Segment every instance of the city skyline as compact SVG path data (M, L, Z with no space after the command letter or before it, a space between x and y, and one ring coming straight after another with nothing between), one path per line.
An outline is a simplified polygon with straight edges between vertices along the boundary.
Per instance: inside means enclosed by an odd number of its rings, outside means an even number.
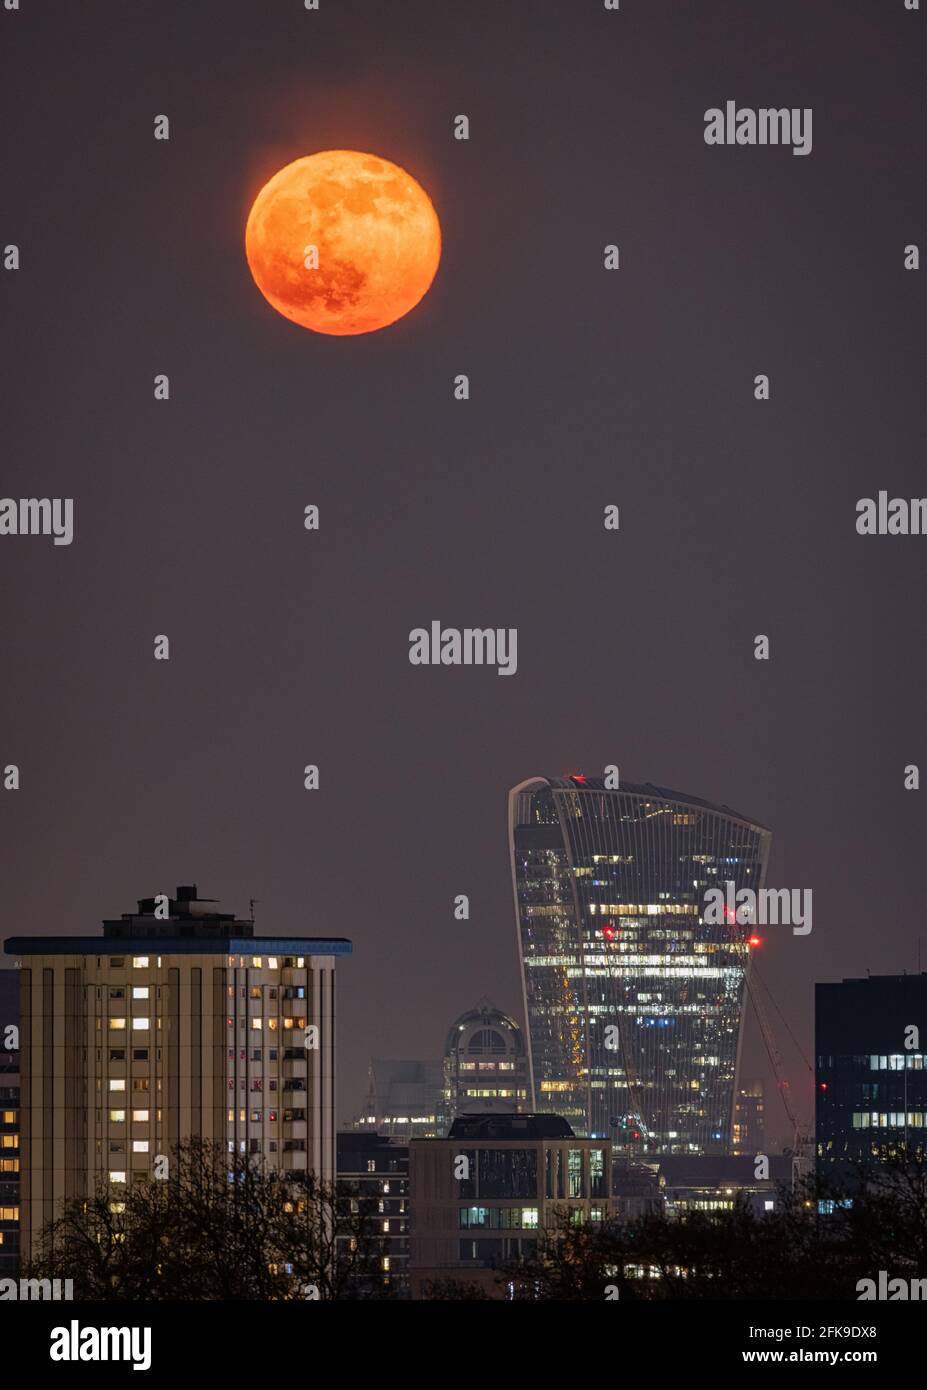
M813 1125L814 1089L801 1083L806 1080L802 1074L800 1060L803 1050L785 1021L779 1003L773 994L769 996L779 1018L776 1023L777 1046L784 1047L788 1060L786 1065L779 1059L780 1070L778 1074L768 1066L760 1065L767 1091L766 1122L770 1150L778 1152L791 1147L795 1139L795 1116L802 1132L810 1131ZM605 795L666 803L657 807L661 814L675 804L677 811L706 812L759 833L758 845L762 845L760 857L756 859L757 882L762 885L771 836L769 829L746 820L727 806L715 806L698 797L672 791L647 782L646 784L624 784ZM545 791L553 787L568 797L584 792L603 794L603 780L588 777L584 774L572 774L562 778L530 778L514 787L509 794L509 833L510 855L513 850L515 825L510 817L528 788ZM741 990L739 996L740 1025L735 1031L737 1045L734 1054L739 1060L736 1074L742 1079L751 1074L751 1067L743 1062L743 1044L745 1039L752 1040L757 1056L761 1045L768 1047L768 1035L770 1024L768 1017L757 1019L753 1005L756 991L751 991L749 1004L745 992ZM334 1119L335 1126L355 1125L369 1107L366 1101L352 1109L350 1103L343 1095L340 1077ZM550 1105L538 1103L535 1108L565 1115L576 1128L577 1135L582 1132L583 1125L574 1106L558 1105L552 1092L546 1092L538 1085L534 1098L539 1102L546 1099ZM85 937L78 941L72 932L59 938L47 938L49 948L58 953L67 950L69 943L72 949L83 949L90 939ZM249 919L237 918L234 913L219 913L217 920L236 924L248 932L255 930L255 901L251 900ZM638 1118L647 1110L640 1102L644 1092L637 1077L630 1087L623 1080L617 1084L616 1094L623 1093L629 1098L637 1096ZM764 932L762 937L752 934L752 928L735 933L740 939L742 949L746 952L747 936L758 949L775 940L775 932ZM196 894L196 888L177 888L177 899L164 895L172 914L175 910L188 911L182 898ZM623 1035L615 1057L604 1059L618 1064L612 1070L617 1074L624 1074L624 1060L629 1050L629 1038ZM692 886L699 889L698 893L683 894L693 899L693 903L704 903L704 894L711 883L721 880L708 878ZM779 1098L780 1081L784 1077L790 1091L792 1114ZM531 1028L530 1017L524 1017L524 1007L520 1011L517 1006L514 1011L521 1021L519 1026L525 1028L525 1036L530 1038ZM725 1085L731 1094L730 1117L732 1123L734 1118L733 1101L734 1071L729 1071ZM725 1127L718 1138L717 1151L722 1152L729 1148L729 1131ZM589 912L596 913L597 903L584 905L580 913L588 929L590 919ZM34 939L27 935L16 940L20 950L27 947L31 953L35 948ZM208 913L219 906L219 901L210 899L196 909L200 913ZM619 967L608 970L609 986L616 986L621 973ZM516 902L515 916L516 934L521 941L523 922ZM104 919L104 929L110 933L119 929L119 919ZM156 899L139 900L139 912L145 911L151 913ZM609 837L613 833L605 826L606 838L597 848L615 849ZM481 1009L491 1005L485 998L475 1012L465 1013L461 1018L477 1017ZM649 865L644 871L645 879L655 883L655 870ZM424 1057L430 1056L428 1047L419 1047L412 1055ZM731 890L749 879L734 878L730 880ZM378 1016L378 1024L386 1024L390 1016L387 1011ZM569 856L576 847L568 838L566 842ZM805 1021L810 1034L814 1025L810 1015ZM593 841L584 844L584 851L593 852ZM729 925L719 935L730 938L731 934ZM811 988L820 987L822 980L811 981ZM122 921L132 920L132 914L123 913ZM524 974L522 988L522 1006L525 999ZM510 889L515 886L517 895L517 880L510 880ZM761 1028L765 1028L767 1037L761 1041ZM592 898L601 897L601 893L584 895ZM631 924L635 927L639 926L639 919L635 918ZM576 866L570 866L568 874L575 873ZM788 1037L795 1046L790 1052ZM651 1151L663 1151L657 1144ZM769 986L764 983L763 990L769 993ZM672 1145L664 1151L674 1152ZM564 843L558 834L558 845ZM674 911L683 910L677 904ZM602 834L594 831L593 838ZM667 895L660 889L660 897ZM624 906L621 911L627 912L628 908ZM714 867L709 872L718 873ZM591 928L596 934L596 924ZM608 947L618 944L612 941ZM700 949L716 949L704 946ZM372 1064L372 1059L368 1056L368 1063ZM580 873L589 872L581 868ZM723 856L717 863L723 863ZM579 1089L585 1089L587 1082ZM639 874L639 866L634 872ZM10 957L0 957L6 961ZM877 970L876 974L886 974ZM352 1112L355 1118L349 1119ZM590 833L585 830L584 837ZM590 1069L590 1078L594 1072ZM780 1024L785 1024L784 1031ZM692 907L684 910L692 911ZM606 1109L614 1108L606 1105Z
M742 1001L742 1022L738 1039L739 1075L760 1074L767 1089L766 1123L770 1149L777 1152L790 1148L794 1142L796 1120L802 1133L812 1128L815 1099L810 1063L807 1059L813 1049L813 989L830 975L807 980L809 1008L788 1017L789 997L778 996L766 980L761 987L777 1014L774 1031L783 1054L779 1059L779 1075L770 1064L768 1043L769 1017L758 1018L756 999L759 988ZM366 1102L359 1098L363 1088L350 1077L350 1068L344 1068L339 1082L335 1124L353 1123L364 1112ZM652 783L621 783L621 792L637 795L677 797L680 801L744 820L728 806L706 802L701 797L671 792ZM575 773L558 778L529 779L508 793L509 816L514 792L539 781L577 790L603 781ZM752 938L764 961L771 947L780 946L775 928ZM518 996L511 1008L526 1033L530 1032L524 1009L524 981L517 981ZM434 1049L419 1035L405 1054L411 1057L430 1057ZM880 975L894 973L876 960L862 973ZM769 851L769 841L776 843L770 829L755 824L765 839L764 863ZM250 899L251 927L260 908L260 899ZM379 1017L386 1035L393 1017L388 1011ZM789 1105L784 1104L780 1094L783 1077L789 1089ZM550 1108L576 1122L576 1116L555 1105ZM371 1059L369 1052L363 1058L365 1075ZM511 953L518 972L518 949ZM0 954L0 960L8 969L9 957ZM508 891L511 899L512 883L510 863ZM478 966L479 978L486 978L485 968ZM920 942L918 938L916 967L920 962ZM627 1042L622 1038L622 1054ZM381 1055L389 1049L380 1046ZM512 828L509 824L510 851ZM514 918L518 929L517 908ZM736 887L740 880L731 880ZM757 1004L763 1008L762 997Z
M833 977L824 966L821 974L799 982L806 994L807 1008L796 1009L792 983L784 988L767 970L768 957L781 958L796 947L782 928L773 928L753 937L765 975L760 985L744 1001L739 1053L741 1076L759 1075L767 1088L766 1123L770 1148L777 1153L793 1145L796 1119L801 1131L811 1130L815 1102L809 1058L813 1048L813 991L816 984ZM396 1014L382 1010L377 1017L383 1040L374 1054L367 1050L351 1054L351 1035L346 1035L344 1049L351 1061L342 1067L338 1091L336 1124L351 1123L364 1112L366 1079L372 1055L394 1055L425 1059L437 1055L436 1046L447 1026L439 1023L438 1039L427 1037L423 1028L404 1034L412 1040L404 1050L387 1046ZM493 952L499 975L487 986L488 968L469 959L475 977L485 982L481 993L503 996L498 982L514 964L516 997L509 1008L526 1032L525 995L518 965L518 951L511 939L512 907L512 881L510 861L507 888L509 922L503 925L501 948ZM711 804L700 797L672 792L649 783L621 783L625 793L680 798L696 806L709 807L742 820L729 806ZM779 1077L770 1062L768 1045L769 1017L759 1018L756 1012L771 1005L776 1015L773 1029L781 1052ZM547 780L553 785L577 789L603 780L575 773ZM861 974L888 975L899 972L872 954ZM250 899L251 925L270 926L259 916L265 903L259 898ZM793 1115L781 1099L780 1078L786 1078ZM917 954L910 966L915 972L920 961L920 938L909 944ZM355 1002L350 988L344 993L348 1013ZM756 823L763 835L775 845L776 835ZM448 983L440 974L435 976L434 986L439 989ZM1 968L10 966L10 957L0 954ZM850 977L857 971L841 967L839 974ZM802 941L797 948L803 960L807 943ZM351 971L357 965L356 950Z
M372 1062L369 1112L351 1127L337 1124L336 962L352 953L347 939L256 934L254 916L237 917L187 883L104 922L97 936L20 936L2 943L18 968L0 973L5 1053L0 1260L23 1299L34 1270L86 1265L85 1223L134 1227L163 1207L191 1202L197 1240L211 1200L226 1210L230 1179L247 1184L234 1208L233 1231L256 1204L263 1213L246 1249L288 1214L298 1225L256 1263L264 1297L406 1298L539 1297L538 1275L554 1278L569 1230L589 1227L589 1254L611 1241L634 1250L659 1228L685 1243L692 1222L722 1212L717 1239L746 1220L780 1240L798 1211L813 1206L838 1238L835 1213L860 1203L916 1200L919 1176L897 1165L924 1158L927 973L816 983L814 1132L787 1107L795 1129L791 1154L766 1145L763 1087L739 1071L740 1042L758 924L732 907L715 923L705 906L721 876L762 902L770 832L731 809L650 784L616 786L612 768L605 779L532 777L511 789L509 824L516 923L524 976L528 1033L485 997L450 1023L441 1064ZM332 1238L333 1264L310 1229L303 1274L288 1256L317 1219ZM855 1284L918 1299L920 1285L884 1273ZM132 1273L136 1290L177 1279L158 1258ZM617 1274L625 1290L642 1297L640 1256L633 1253ZM884 1170L885 1193L848 1165L847 1159ZM35 1297L58 1299L60 1285L42 1276ZM853 1201L836 1200L832 1180L852 1185ZM764 1017L764 1041L781 1066ZM704 1293L718 1290L713 1268Z

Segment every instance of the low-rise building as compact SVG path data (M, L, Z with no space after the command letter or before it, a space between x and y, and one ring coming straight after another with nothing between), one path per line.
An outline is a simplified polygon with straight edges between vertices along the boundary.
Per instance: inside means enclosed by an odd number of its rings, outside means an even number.
M568 1123L559 1116L546 1114L493 1114L457 1116L446 1139L414 1140L410 1143L410 1283L413 1298L426 1297L437 1286L448 1283L475 1284L492 1296L505 1296L495 1272L500 1266L535 1252L540 1234L555 1232L565 1210L577 1221L603 1222L610 1216L611 1168L608 1146L599 1140L577 1138Z

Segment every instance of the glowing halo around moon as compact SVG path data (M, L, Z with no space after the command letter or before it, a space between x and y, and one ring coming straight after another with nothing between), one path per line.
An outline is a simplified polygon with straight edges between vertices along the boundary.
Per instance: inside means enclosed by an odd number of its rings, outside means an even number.
M252 276L265 299L286 318L313 331L331 335L357 335L383 328L407 314L426 294L437 270L441 251L440 225L431 200L414 178L398 166L373 154L333 149L301 158L280 169L258 193L246 222L245 249Z

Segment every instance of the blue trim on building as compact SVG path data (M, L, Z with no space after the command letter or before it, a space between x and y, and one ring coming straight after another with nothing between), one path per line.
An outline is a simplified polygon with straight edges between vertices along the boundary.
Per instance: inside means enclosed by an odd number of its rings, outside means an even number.
M220 938L172 937L110 937L9 937L4 944L5 953L12 956L61 955L175 955L179 954L228 955L350 955L353 949L351 941L343 938L224 937Z

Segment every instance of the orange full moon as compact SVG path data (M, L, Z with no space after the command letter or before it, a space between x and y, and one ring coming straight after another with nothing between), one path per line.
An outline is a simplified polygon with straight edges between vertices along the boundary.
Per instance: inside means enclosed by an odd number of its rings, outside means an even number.
M328 335L356 335L383 328L407 314L426 294L437 270L441 248L440 226L431 200L416 180L400 167L373 154L333 149L303 157L281 168L259 192L248 217L245 235L246 256L254 280L267 301L285 317L302 326Z

